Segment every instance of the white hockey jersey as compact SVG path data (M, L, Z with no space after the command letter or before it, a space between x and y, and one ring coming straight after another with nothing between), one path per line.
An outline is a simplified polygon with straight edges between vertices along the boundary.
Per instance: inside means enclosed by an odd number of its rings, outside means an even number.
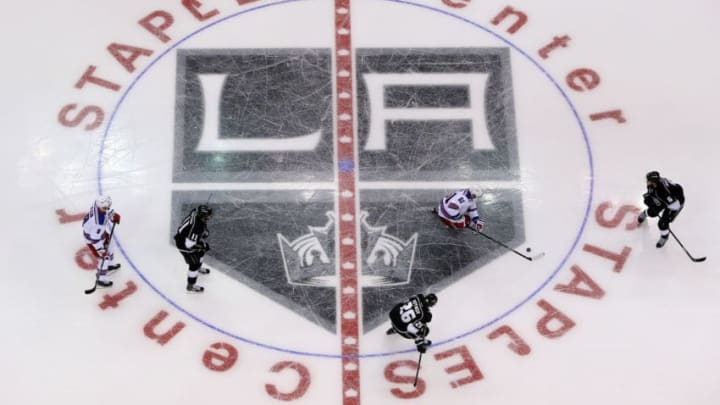
M112 227L112 219L114 212L113 208L103 213L93 204L90 210L83 220L83 235L87 243L95 245L103 239L104 232L110 234Z
M450 221L462 221L465 215L469 216L473 222L480 220L478 212L477 206L469 190L467 189L461 189L443 198L438 207L438 215Z

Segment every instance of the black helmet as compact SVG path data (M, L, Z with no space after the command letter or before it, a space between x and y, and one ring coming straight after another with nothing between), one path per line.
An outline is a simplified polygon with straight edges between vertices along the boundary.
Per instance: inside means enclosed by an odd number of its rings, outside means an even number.
M660 175L658 171L651 171L646 174L646 181L651 181L655 182L659 181L660 177Z
M430 306L430 307L434 306L437 302L438 299L437 298L436 294L432 293L428 294L424 297L424 298L426 305Z
M199 217L205 219L211 216L212 214L212 210L209 206L205 205L199 205L197 209L197 213Z

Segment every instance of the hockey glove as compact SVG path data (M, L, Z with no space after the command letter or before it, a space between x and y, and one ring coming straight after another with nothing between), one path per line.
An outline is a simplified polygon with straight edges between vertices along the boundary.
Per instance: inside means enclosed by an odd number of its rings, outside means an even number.
M481 218L477 217L473 219L471 224L470 225L474 231L478 232L479 233L483 231L485 226L485 222L480 219Z
M419 352L424 354L426 351L428 346L429 346L433 343L429 340L427 340L423 338L418 338L420 339L416 339L415 344L416 344L416 348Z
M645 193L643 196L643 199L646 206L653 209L661 209L665 206L664 205L660 199L649 193Z
M120 224L120 220L121 218L120 214L116 213L114 213L112 217L111 221L116 224Z

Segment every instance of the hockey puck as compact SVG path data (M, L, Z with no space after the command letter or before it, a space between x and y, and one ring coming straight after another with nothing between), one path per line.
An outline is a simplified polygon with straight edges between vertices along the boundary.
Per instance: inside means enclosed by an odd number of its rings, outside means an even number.
M531 252L531 248L529 247L527 247L526 250L526 252L529 252L527 253Z

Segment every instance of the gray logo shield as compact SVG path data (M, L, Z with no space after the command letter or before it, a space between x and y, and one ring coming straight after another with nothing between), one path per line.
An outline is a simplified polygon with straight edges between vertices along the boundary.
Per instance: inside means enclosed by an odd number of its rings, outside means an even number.
M329 331L336 332L337 290L336 231L337 212L335 208L331 49L279 49L203 50L178 51L175 142L173 180L177 187L172 196L172 231L192 205L204 202L212 188L215 214L210 226L212 250L206 259L222 271ZM493 183L491 202L479 202L480 210L496 238L514 247L524 241L510 58L507 48L453 48L449 49L355 49L357 98L358 190L363 330L368 332L386 320L387 310L406 296L429 290L437 291L479 269L504 252L470 232L447 229L430 211L451 188L436 187L444 182ZM306 186L292 187L298 181ZM218 191L219 183L228 189Z

